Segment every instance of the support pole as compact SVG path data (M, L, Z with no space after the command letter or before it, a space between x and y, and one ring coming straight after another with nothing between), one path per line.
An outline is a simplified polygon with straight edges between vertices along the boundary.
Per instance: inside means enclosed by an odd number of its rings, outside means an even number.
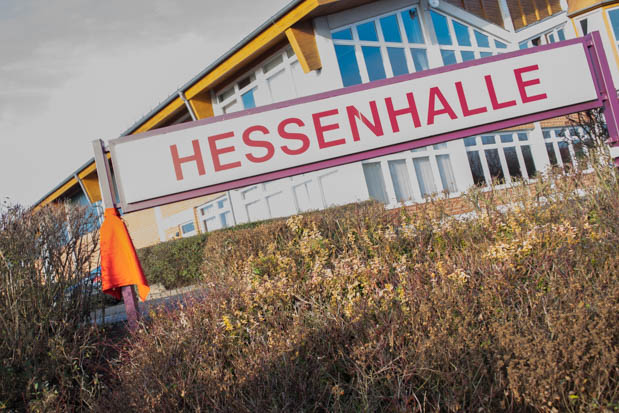
M592 50L594 65L598 70L597 76L599 84L600 92L604 106L604 115L609 135L609 146L619 146L619 101L608 62L605 53L599 32L595 31L589 35L592 39L588 45ZM619 167L619 158L614 159L615 166Z
M98 177L104 208L116 208L114 200L114 194L111 171L111 165L105 153L104 142L100 139L92 141ZM139 312L138 301L133 286L130 285L121 287L121 290L127 317L128 327L130 331L134 331L138 328Z

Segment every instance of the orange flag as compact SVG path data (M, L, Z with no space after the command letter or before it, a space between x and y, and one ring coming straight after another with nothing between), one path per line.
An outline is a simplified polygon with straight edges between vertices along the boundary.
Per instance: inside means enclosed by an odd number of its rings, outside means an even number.
M143 302L148 295L150 289L142 269L134 247L126 227L115 208L107 208L104 213L104 221L100 230L101 274L102 292L121 300L121 292L120 287L136 284L140 298Z

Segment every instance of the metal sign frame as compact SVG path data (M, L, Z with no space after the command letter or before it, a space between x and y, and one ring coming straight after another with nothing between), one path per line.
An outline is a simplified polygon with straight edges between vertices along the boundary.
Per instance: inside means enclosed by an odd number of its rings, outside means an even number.
M414 79L421 78L473 66L481 66L485 64L524 55L539 53L549 50L575 44L581 44L584 49L595 88L596 98L590 101L484 124L415 140L316 162L198 188L131 203L126 202L125 194L121 180L116 179L120 202L123 212L131 212L206 195L309 172L364 160L411 149L476 135L591 109L603 107L610 139L609 144L614 145L619 144L619 102L599 32L594 32L584 37L512 52L458 64L363 84L259 107L252 109L168 127L133 135L121 137L110 141L111 160L116 174L122 176L122 169L115 159L115 147L123 143L175 131L284 108L299 104L357 92ZM105 169L101 169L97 158L97 167L99 175L111 178L106 161L102 165Z

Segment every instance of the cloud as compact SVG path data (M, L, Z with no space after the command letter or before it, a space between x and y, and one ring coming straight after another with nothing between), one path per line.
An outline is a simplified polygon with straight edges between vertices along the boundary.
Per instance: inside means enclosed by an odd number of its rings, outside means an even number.
M97 138L110 139L118 135L286 4L289 0L228 0L224 2L208 0L185 0L181 2L164 0L54 0L0 0L0 102L0 197L8 195L18 202L29 204L35 201L61 181L92 156L90 141Z

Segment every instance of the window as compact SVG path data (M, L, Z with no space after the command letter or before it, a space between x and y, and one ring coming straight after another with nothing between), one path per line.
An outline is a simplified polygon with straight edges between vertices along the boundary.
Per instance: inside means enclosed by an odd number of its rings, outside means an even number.
M549 31L542 34L519 43L519 48L524 49L541 45L554 43L560 41L566 40L564 26L558 26ZM586 29L586 23L585 26Z
M217 114L224 114L252 108L262 105L293 98L298 96L297 87L294 80L299 78L299 74L302 70L294 53L290 47L286 47L262 64L237 80L220 92L216 93L214 108Z
M332 36L343 84L347 86L425 70L429 68L425 39L420 18L416 8L411 8L379 17L333 31Z
M575 166L584 169L588 168L586 159L588 151L584 142L585 138L581 137L583 132L572 128L546 128L542 130L547 152L551 165L562 167L565 171Z
M191 236L196 234L195 222L191 221L181 225L181 232L183 237L186 237Z
M612 29L614 37L615 44L618 48L619 46L619 8L613 8L615 9L608 10L608 15Z
M440 49L442 60L444 65L448 65L467 61L483 57L495 55L506 51L507 44L484 33L479 30L431 9L430 13L436 36Z
M363 163L363 171L370 198L375 199L386 204L391 205L421 201L438 193L457 193L457 187L454 172L452 166L447 144L443 143L387 156L368 162Z
M213 231L219 229L226 228L235 225L229 200L227 194L221 197L207 203L198 208L200 219L203 228L205 232Z
M492 184L511 184L517 179L529 180L533 178L536 173L536 169L531 150L528 133L524 131L505 132L465 138L464 142L474 183L481 186L488 186Z

